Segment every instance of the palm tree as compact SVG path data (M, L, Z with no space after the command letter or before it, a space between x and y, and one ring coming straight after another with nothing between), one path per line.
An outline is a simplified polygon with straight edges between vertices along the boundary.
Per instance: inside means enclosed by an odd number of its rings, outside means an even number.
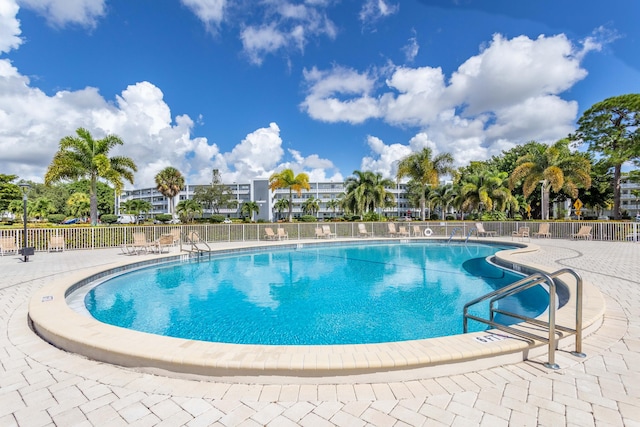
M456 196L455 192L453 190L453 185L451 184L436 186L431 193L429 200L433 202L435 207L441 207L442 216L442 220L444 220L447 211L449 207L453 202Z
M290 201L288 199L284 198L280 198L275 202L274 207L278 213L278 218L281 218L281 215L283 211L288 209L290 205Z
M86 129L79 127L76 131L77 137L66 136L59 141L59 148L45 174L45 184L48 185L65 179L76 180L83 178L89 179L91 185L90 190L90 210L91 224L95 226L98 218L97 205L97 183L100 178L104 179L114 186L116 194L120 194L124 186L123 178L133 184L134 180L133 172L138 170L132 159L122 156L108 157L109 151L117 145L123 145L123 141L117 135L108 135L104 138L96 141Z
M313 215L318 212L320 208L319 204L319 200L314 198L315 197L311 197L307 199L302 203L302 209L305 214Z
M432 159L432 150L427 147L418 152L410 154L399 161L398 165L397 176L398 181L405 177L409 177L419 183L424 188L430 185L434 187L438 185L440 176L452 171L453 158L451 154L447 153L440 154ZM420 199L421 219L425 221L425 198L423 194Z
M47 218L48 214L55 211L55 207L52 201L45 197L41 197L35 200L33 207L32 214L39 219Z
M242 204L241 211L242 216L249 216L252 223L254 220L254 213L259 213L259 206L257 202L253 201L247 201Z
M337 198L333 199L330 199L326 204L326 208L332 210L335 217L335 214L338 208L340 208L341 204L341 201Z
M294 175L293 169L285 169L280 172L272 174L269 179L269 186L270 190L274 191L281 188L289 188L289 206L288 219L290 223L292 221L293 191L296 191L297 195L300 196L303 189L310 190L309 177L306 173L301 173Z
M578 187L590 188L591 184L591 163L587 158L579 154L574 154L569 151L569 139L558 140L553 146L535 148L531 151L518 159L517 166L512 173L509 182L510 189L521 184L524 196L528 197L534 191L538 184L542 183L543 198L541 207L543 220L549 220L549 198L551 190L557 193L563 191L573 198L578 197Z
M150 202L145 200L139 199L133 199L125 202L121 203L120 208L127 214L132 214L137 216L143 213L147 213L152 210L152 206Z
M349 176L345 181L345 187L346 195L344 199L343 205L345 209L358 215L361 215L366 212L374 212L377 207L389 206L394 200L394 196L387 188L396 186L392 180L385 178L379 173L375 173L368 171L360 171L356 170L352 173L356 176Z
M462 185L460 190L463 201L461 206L463 210L492 211L504 211L516 201L507 186L508 180L508 174L505 172L500 172L492 170L482 170L462 177Z
M176 207L176 212L182 217L186 218L186 221L189 222L194 220L196 214L202 214L203 208L201 204L197 201L193 199L186 199L178 203Z
M166 167L155 176L155 181L157 189L162 195L169 199L168 211L169 215L174 213L173 204L173 200L181 191L185 184L184 178L180 171L173 167Z

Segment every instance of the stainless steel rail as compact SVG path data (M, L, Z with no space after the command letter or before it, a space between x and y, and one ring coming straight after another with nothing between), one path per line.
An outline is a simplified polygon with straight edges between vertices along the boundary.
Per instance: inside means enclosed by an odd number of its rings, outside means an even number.
M463 327L464 333L468 333L468 320L470 319L509 333L532 340L544 341L548 343L548 360L545 366L551 369L556 369L560 368L555 362L555 352L557 344L557 335L575 335L575 349L572 354L579 357L585 356L582 352L582 277L572 269L565 268L550 274L535 273L504 287L477 298L465 304L463 315ZM504 298L545 283L548 287L549 302L547 322L496 308L498 301ZM556 284L554 279L563 274L572 274L576 280L576 310L575 329L556 324ZM512 326L503 325L495 321L495 314L500 314L519 319L527 323L548 329L548 337L544 337ZM479 303L489 300L489 319L484 318L469 314L469 308Z

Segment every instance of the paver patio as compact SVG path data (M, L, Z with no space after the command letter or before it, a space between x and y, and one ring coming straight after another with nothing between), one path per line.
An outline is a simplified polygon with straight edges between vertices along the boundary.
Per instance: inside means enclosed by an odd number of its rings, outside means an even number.
M34 291L51 281L87 267L104 266L123 260L120 250L71 251L60 253L37 253L26 265L15 256L0 257L0 426L116 426L120 425L205 426L288 426L381 426L454 425L458 426L543 425L619 425L632 426L640 424L640 244L540 239L540 252L520 255L526 260L555 268L569 267L577 270L585 280L597 286L605 296L607 307L603 326L583 341L584 359L577 359L565 352L557 352L556 360L562 369L550 371L534 360L457 375L398 381L391 374L388 381L325 381L321 384L308 380L267 384L259 378L246 378L239 382L221 381L214 378L173 378L97 362L54 348L33 334L27 323L28 301Z

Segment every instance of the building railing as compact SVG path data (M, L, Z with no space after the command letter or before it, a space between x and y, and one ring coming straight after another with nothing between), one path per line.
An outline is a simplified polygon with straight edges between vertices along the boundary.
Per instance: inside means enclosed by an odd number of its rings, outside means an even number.
M265 228L270 227L277 234L277 228L284 228L289 240L312 239L316 238L316 228L328 225L337 238L356 238L363 237L358 228L359 222L335 222L305 223L295 223L209 224L152 225L127 225L82 227L31 228L27 229L28 245L38 251L47 251L51 236L63 236L66 250L77 250L115 248L133 241L133 233L144 232L148 240L156 240L163 234L168 234L172 229L179 228L183 236L195 230L205 242L235 242L267 240ZM571 239L584 224L592 227L591 234L593 240L629 242L640 242L640 223L636 222L550 222L550 239ZM477 222L465 221L413 221L409 222L396 222L396 227L405 226L412 237L426 237L447 239L455 228L460 229L454 240L464 241L470 232L470 241L479 240L474 231ZM508 238L521 227L529 227L532 241L536 241L535 235L539 228L541 222L514 221L495 222L483 222L485 231L494 231L498 237L502 236ZM360 222L365 224L366 230L375 237L389 237L388 222ZM0 237L15 237L18 248L23 246L23 229L0 229ZM481 236L480 241L487 239Z

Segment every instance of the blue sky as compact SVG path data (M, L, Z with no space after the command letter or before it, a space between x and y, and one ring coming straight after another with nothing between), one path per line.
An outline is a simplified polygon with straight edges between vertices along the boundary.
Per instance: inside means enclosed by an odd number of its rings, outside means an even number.
M572 132L581 113L595 103L611 96L640 92L639 2L635 0L590 1L428 0L236 0L0 0L0 171L41 182L61 138L84 126L97 138L113 132L126 142L116 153L132 157L139 166L134 187L152 186L154 174L170 164L183 172L190 183L208 183L213 168L219 169L225 182L246 181L287 167L308 173L312 180L343 180L355 170L372 170L393 178L397 159L428 145L437 153L450 151L458 165L487 158L530 140L552 143Z

